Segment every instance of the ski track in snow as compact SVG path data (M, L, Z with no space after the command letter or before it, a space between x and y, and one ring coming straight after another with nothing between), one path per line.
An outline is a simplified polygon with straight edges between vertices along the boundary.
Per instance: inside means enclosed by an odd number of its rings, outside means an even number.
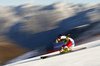
M43 59L40 59L40 56L33 58L28 59L21 61L20 61L6 65L3 66L57 66L55 65L60 66L100 66L100 55L99 57L100 53L99 51L100 49L100 40L95 40L97 41L94 41L87 43L77 46L76 47L86 46L88 48L83 50L82 50L66 54L60 55L53 57L52 57L45 59L41 60ZM45 54L48 55L58 54L60 52L53 52L55 53Z

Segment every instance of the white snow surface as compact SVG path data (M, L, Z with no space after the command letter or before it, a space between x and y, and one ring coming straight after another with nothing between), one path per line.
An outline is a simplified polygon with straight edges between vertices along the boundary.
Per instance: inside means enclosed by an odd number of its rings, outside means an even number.
M40 59L41 56L40 56L33 58L28 59L21 61L20 61L6 65L3 66L100 66L100 40L95 40L97 41L94 41L87 43L77 46L76 47L82 46L80 47L84 46L88 48L86 49L70 53L66 54L68 53L65 54L52 57L45 59ZM55 53L45 54L47 55L60 53L58 52L53 52Z

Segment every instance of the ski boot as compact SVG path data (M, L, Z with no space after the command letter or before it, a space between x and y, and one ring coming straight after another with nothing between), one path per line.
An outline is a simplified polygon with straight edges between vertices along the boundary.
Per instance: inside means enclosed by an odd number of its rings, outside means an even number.
M62 53L71 51L67 48L65 49L61 49L60 52Z

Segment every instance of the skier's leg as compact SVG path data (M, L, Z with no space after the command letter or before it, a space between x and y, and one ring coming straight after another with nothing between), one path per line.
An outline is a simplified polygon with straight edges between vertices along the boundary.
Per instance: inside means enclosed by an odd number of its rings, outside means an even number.
M69 47L69 51L70 50L75 47L74 46L74 45L73 45Z
M69 49L70 51L73 47L74 49L75 44L75 43L76 42L72 41L73 44L69 47Z
M65 45L64 45L62 53L63 52L68 52L69 50L67 46Z
M60 51L61 52L65 51L64 50L64 46L66 45L62 45L62 47Z

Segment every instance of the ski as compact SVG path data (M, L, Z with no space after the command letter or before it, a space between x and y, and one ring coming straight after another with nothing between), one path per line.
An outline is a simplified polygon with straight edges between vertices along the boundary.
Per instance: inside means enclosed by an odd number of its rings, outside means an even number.
M44 59L52 57L59 55L60 55L73 52L81 50L86 49L86 47L77 47L79 48L75 48L71 50L68 52L62 52L58 54L45 56L39 57L42 59Z

